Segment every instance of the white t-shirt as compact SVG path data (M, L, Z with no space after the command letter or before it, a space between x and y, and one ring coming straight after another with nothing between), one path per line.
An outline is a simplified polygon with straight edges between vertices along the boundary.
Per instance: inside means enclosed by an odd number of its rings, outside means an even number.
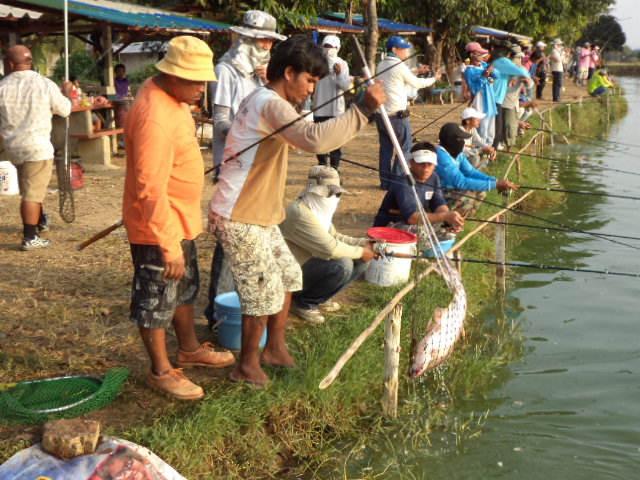
M257 77L246 77L242 75L231 65L224 63L218 63L215 68L217 83L212 104L231 108L231 115L229 120L232 120L235 115L242 100L252 92L256 88L262 85L262 81Z

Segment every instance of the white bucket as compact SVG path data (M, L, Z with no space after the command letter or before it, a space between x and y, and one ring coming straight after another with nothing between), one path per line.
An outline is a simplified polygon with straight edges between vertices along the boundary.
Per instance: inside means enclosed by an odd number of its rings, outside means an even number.
M369 266L365 272L365 279L367 282L381 286L391 286L406 282L410 276L412 260L410 259L389 257L385 258L371 260ZM417 235L408 232L394 228L382 227L375 227L367 230L367 236L372 239L377 240L385 240L387 250L399 253L403 253L416 254Z
M0 161L0 195L19 195L19 188L18 184L17 171L11 162L7 161Z

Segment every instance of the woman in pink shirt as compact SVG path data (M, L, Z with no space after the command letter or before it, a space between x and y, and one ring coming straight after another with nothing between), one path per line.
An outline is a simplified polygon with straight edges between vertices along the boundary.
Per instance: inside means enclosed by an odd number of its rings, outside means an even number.
M586 42L580 50L580 57L578 67L578 84L584 86L586 82L588 76L590 63L591 59L591 54L590 43Z

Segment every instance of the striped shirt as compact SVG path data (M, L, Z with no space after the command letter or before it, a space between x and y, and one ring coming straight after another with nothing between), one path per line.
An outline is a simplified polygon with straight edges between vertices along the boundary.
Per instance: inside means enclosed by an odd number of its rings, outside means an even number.
M362 102L348 109L345 114L322 123L312 123L304 121L294 121L300 117L292 105L269 88L259 87L243 100L234 119L225 143L224 160L219 173L218 188L210 202L211 211L223 217L237 222L265 226L277 225L285 219L285 212L283 203L288 163L288 148L292 145L310 153L321 153L333 150L343 145L368 124L367 116L372 113ZM277 135L264 139L280 128L293 123ZM247 148L236 160L226 160Z
M52 81L31 70L12 72L0 82L0 132L3 136L4 145L13 164L18 165L31 161L42 161L52 159L54 155L54 148L51 142L52 119L52 113L67 117L71 111L71 102L61 92L58 86Z

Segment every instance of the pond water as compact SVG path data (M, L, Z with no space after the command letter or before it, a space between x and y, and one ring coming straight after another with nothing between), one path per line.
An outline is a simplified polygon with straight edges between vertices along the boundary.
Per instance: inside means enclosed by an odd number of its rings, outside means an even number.
M504 311L523 325L527 351L522 361L510 366L510 375L489 392L486 399L464 407L470 411L487 413L477 434L459 443L448 434L430 435L429 444L414 441L411 448L392 446L406 443L388 439L380 441L388 446L375 449L375 459L364 449L357 460L347 462L348 477L439 479L549 479L596 480L640 478L640 319L639 310L640 278L633 278L573 272L549 272L521 268L514 272L505 303L494 305L485 312L488 320ZM573 233L556 233L511 227L508 234L513 240L508 260L636 273L640 272L640 251L599 238ZM594 231L640 237L640 201L568 194L567 203L535 212L540 216ZM633 147L610 143L601 149L587 144L546 148L545 155L586 153L612 168L640 173L640 80L629 78L620 81L627 93L629 112L609 133L607 139L639 146ZM640 196L640 177L611 171L580 169L563 166L556 174L563 188ZM530 219L511 214L511 222L535 223ZM619 240L639 247L640 241Z

